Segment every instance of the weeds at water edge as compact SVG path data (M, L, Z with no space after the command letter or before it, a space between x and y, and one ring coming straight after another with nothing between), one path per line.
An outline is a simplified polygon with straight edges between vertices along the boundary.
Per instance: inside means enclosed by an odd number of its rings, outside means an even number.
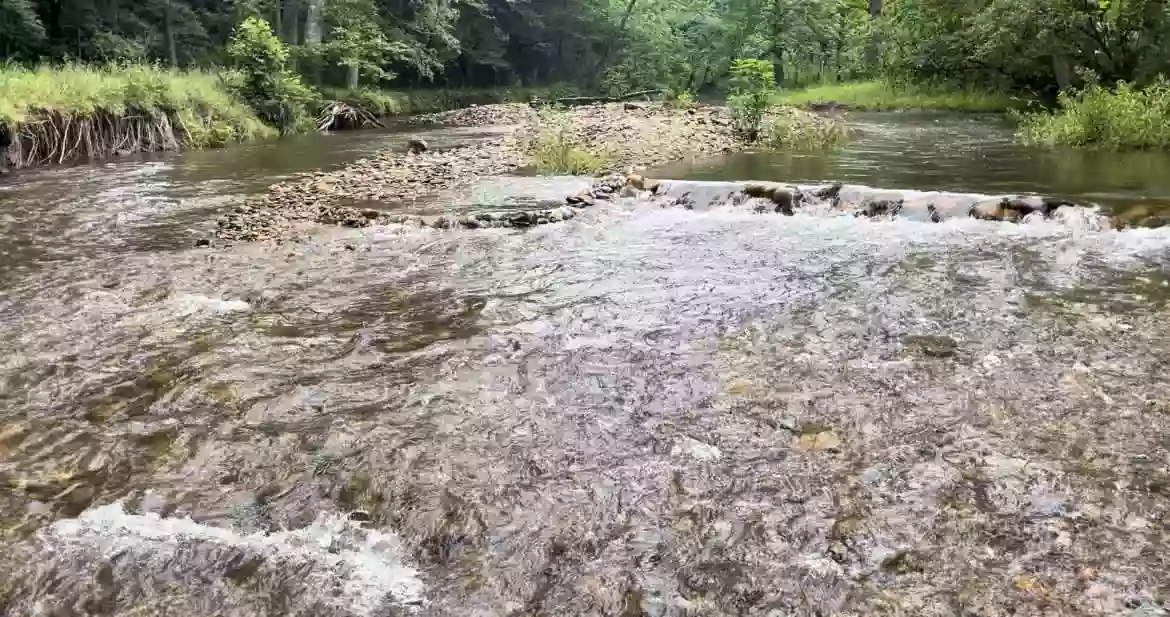
M565 112L555 109L547 109L541 112L540 130L528 150L531 161L537 172L542 175L596 175L605 169L606 161L603 157L582 148L572 129L572 116Z
M1054 147L1058 146L1095 147L1111 150L1170 148L1170 81L1163 79L1143 89L1121 81L1113 90L1095 84L1076 92L1062 94L1058 100L1059 108L1053 112L1037 112L1017 115L1020 125L1017 134L1017 140L1028 146Z
M791 151L812 151L832 149L845 143L849 136L845 122L839 117L824 117L793 108L788 107L775 109L770 112L771 118L766 124L760 141L771 149Z
M900 85L882 81L869 81L819 86L797 91L780 91L773 98L773 103L801 107L834 103L852 110L865 111L910 110L936 110L974 112L1002 112L1017 106L1018 102L1005 93L975 89L958 89L941 86L915 85Z

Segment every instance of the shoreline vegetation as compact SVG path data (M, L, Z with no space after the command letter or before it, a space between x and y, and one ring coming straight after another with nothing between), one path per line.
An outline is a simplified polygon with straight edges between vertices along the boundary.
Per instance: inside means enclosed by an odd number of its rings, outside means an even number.
M28 68L12 65L0 66L0 156L0 169L17 169L84 160L95 160L138 152L210 148L277 137L282 130L265 120L234 91L233 84L240 76L229 71L217 74L209 71L168 69L152 65L93 66L69 64ZM473 88L454 90L381 91L372 89L323 88L304 104L314 116L337 101L362 112L362 117L379 118L437 113L472 106L528 101L541 98L565 96L576 92L564 86L541 88ZM333 129L359 128L362 123L337 123Z
M582 95L584 99L652 91L682 105L725 97L739 111L736 130L758 142L763 131L760 92L743 93L743 62L753 63L752 79L768 74L767 103L816 111L917 109L1016 113L1023 145L1122 148L1170 148L1158 75L1170 75L1170 13L1164 0L1106 1L1070 4L1065 0L1007 0L975 4L936 0L862 3L839 0L695 0L567 0L558 4L460 3L442 8L382 0L151 0L140 2L80 0L0 0L0 147L7 166L27 166L136 150L216 146L280 134L370 126L379 116L420 114L468 106ZM770 132L772 143L806 145L820 133L780 128ZM1035 102L1059 102L1056 113L1036 112ZM823 138L840 141L831 130Z
M60 163L80 158L100 158L138 151L214 147L234 142L268 138L276 134L275 130L261 122L254 112L230 93L216 74L197 70L183 72L148 66L97 67L66 65L61 67L29 69L12 66L0 67L0 145L6 146L4 166L18 168Z
M899 84L878 80L815 86L800 90L784 90L777 92L773 99L773 104L810 108L840 107L848 110L865 111L923 110L1002 113L1023 106L1023 101L1005 93L974 88L961 89L938 86Z

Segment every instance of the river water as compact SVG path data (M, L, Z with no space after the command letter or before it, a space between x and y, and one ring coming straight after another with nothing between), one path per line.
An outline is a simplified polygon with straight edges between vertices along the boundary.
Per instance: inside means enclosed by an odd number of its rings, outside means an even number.
M730 207L699 212L626 203L597 207L572 221L524 230L323 229L301 244L194 249L220 209L282 177L403 144L402 133L365 133L14 174L0 188L0 613L7 615L622 615L1154 615L1170 598L1170 330L1170 232L1160 228L1112 231L1075 220L1021 225L971 220L930 223L812 215L761 215ZM841 180L895 188L1041 192L1154 211L1170 194L1167 159L1149 155L1042 155L1014 149L1002 121L986 118L897 114L857 117L857 139L843 152L815 157L749 155L670 166L655 175L707 179ZM511 195L556 199L584 185L577 179L498 178L435 200L434 210L503 201ZM439 147L482 137L483 132L439 130L423 135Z

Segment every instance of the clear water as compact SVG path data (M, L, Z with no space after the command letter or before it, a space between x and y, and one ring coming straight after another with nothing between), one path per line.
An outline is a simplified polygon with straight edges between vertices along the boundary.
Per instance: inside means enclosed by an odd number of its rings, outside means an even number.
M1106 231L1055 220L1026 226L961 219L939 223L757 214L731 207L692 212L629 201L595 208L573 221L525 230L325 229L300 245L191 249L220 207L288 173L340 162L405 139L398 134L367 134L19 174L2 187L4 272L0 281L0 612L7 615L755 615L1044 613L1057 598L1064 615L1120 614L1167 598L1165 538L1170 502L1166 309L1170 230ZM908 115L878 118L851 150L820 159L738 157L677 168L679 176L800 180L833 178L901 188L1073 191L993 158L977 169L974 143L1003 143L1005 131L968 119L925 122ZM515 195L555 199L581 186L577 179L501 178L435 202L436 209L499 201ZM1161 176L1138 183L1113 177L1074 192L1089 195L1162 195ZM430 141L474 139L476 135L434 133Z

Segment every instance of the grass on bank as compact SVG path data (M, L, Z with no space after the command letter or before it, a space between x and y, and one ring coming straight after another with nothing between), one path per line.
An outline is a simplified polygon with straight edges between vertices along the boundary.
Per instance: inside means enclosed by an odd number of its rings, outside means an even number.
M118 118L153 113L165 113L178 122L181 136L189 147L206 147L273 136L275 132L261 121L250 108L235 98L217 75L202 71L179 71L144 65L98 67L72 65L30 69L4 64L0 69L0 123L15 128L53 115L74 119L91 118L103 114Z
M535 170L542 175L596 175L605 170L607 163L606 159L581 147L573 132L571 115L560 110L550 108L542 111L539 131L531 141L526 149Z
M977 112L1003 112L1017 106L1017 102L1007 94L973 89L956 90L938 86L912 85L897 85L884 81L869 81L820 86L797 91L781 91L772 99L775 104L803 107L833 103L849 109L863 111L910 110L935 110Z
M1075 147L1092 147L1113 150L1150 149L1170 149L1170 81L1160 80L1145 88L1137 88L1130 84L1120 83L1112 90L1096 85L1059 96L1057 110L1020 114L1017 138L1024 145L1044 147L1070 146Z
M824 117L792 107L778 107L770 110L760 137L760 142L770 149L780 151L814 151L831 149L844 144L848 139L848 129L843 119L836 117Z

